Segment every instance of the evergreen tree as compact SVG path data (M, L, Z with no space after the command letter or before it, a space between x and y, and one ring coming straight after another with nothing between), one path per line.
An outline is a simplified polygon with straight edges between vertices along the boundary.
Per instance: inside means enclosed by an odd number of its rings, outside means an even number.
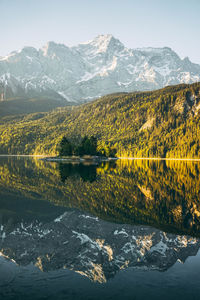
M61 141L60 145L59 154L61 156L68 156L72 155L72 146L71 144L65 136L64 136Z

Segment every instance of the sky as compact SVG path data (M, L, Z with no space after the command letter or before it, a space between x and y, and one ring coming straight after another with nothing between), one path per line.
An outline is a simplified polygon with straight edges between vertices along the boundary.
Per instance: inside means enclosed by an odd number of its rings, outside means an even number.
M149 47L171 47L182 58L188 56L192 62L200 63L200 0L95 0L0 0L0 56L4 56L12 51L21 49L25 46L41 47L49 41L53 41L71 46L92 39L100 34L111 34L122 42L125 46L130 48Z

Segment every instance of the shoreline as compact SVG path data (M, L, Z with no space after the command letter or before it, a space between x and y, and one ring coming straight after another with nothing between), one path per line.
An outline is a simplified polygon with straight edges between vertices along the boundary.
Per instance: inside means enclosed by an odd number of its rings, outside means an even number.
M117 159L124 160L166 160L171 161L169 160L176 161L195 161L200 162L200 158L168 158L150 157L118 157L114 158L105 158L101 159L100 157L100 160L104 160L108 161L113 160L119 160ZM42 158L50 161L50 159L53 160L69 160L81 160L86 161L91 160L93 159L79 158L60 158L48 155L39 155L17 154L0 154L0 157L31 157Z
M71 157L47 157L41 158L41 160L49 162L57 162L61 161L61 162L78 163L98 163L110 161L117 160L120 158L114 158L108 157L110 158L98 156L89 156L81 157L77 156L73 156Z
M148 158L144 157L119 157L119 159L124 160L162 160L160 161L165 160L171 161L169 160L178 161L196 161L200 162L200 157L199 159L197 158L161 158L157 157L153 158L152 157L150 158L146 157Z
M0 154L0 157L37 157L35 158L39 157L37 158L42 157L40 158L45 157L49 157L51 156L43 155L33 155L19 154Z

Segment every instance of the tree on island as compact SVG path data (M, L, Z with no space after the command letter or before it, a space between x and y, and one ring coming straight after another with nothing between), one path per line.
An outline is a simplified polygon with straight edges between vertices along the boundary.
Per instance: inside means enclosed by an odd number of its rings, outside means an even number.
M71 156L72 154L72 145L65 136L64 136L61 141L60 145L59 154L61 156Z
M93 136L92 135L89 139L89 137L85 136L81 142L81 144L78 148L78 155L98 155L97 146L97 139Z
M74 155L78 156L89 155L95 156L96 155L100 156L113 157L116 155L116 150L111 148L107 145L99 151L97 149L97 138L93 136L89 137L85 136L84 137L81 142L80 145L77 145L72 143L64 136L61 141L60 143L59 152L59 156L69 156Z

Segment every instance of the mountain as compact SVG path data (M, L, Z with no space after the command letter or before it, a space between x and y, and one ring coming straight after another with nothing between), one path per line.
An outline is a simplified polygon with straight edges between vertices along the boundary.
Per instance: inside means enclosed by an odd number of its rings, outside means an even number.
M80 143L81 137L94 135L97 138L99 151L107 145L117 150L117 156L130 157L165 157L200 158L200 83L195 83L191 85L182 84L176 86L166 87L163 89L150 92L120 93L108 95L89 103L77 106L70 106L58 109L48 113L30 114L25 116L11 117L3 118L0 123L0 153L5 154L57 154L60 142L63 136L65 136L74 143Z
M42 48L38 50L32 47L26 47L19 51L15 51L4 57L0 57L0 99L3 101L12 98L17 98L22 97L28 99L38 97L44 97L54 99L60 99L64 100L66 105L72 102L79 103L87 102L91 100L110 93L119 92L141 91L157 89L169 85L183 83L191 83L200 81L200 65L190 62L189 58L182 59L171 49L167 47L161 48L144 48L128 49L117 39L108 34L98 36L92 40L74 47L68 47L62 44L57 44L53 42L49 42ZM56 106L62 106L59 102Z

